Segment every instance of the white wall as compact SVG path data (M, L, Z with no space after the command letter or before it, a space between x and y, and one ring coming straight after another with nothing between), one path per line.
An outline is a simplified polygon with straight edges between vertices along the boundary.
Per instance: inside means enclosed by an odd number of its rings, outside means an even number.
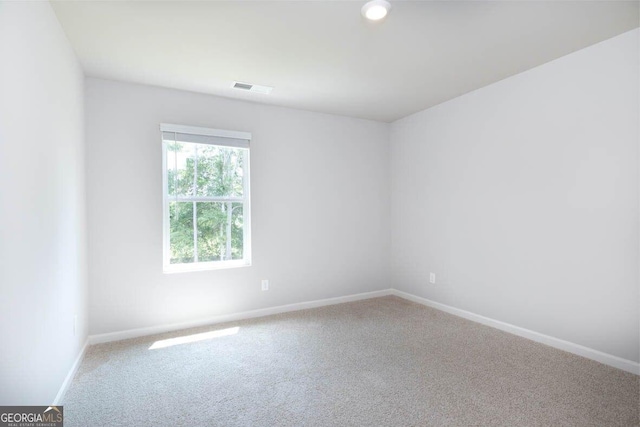
M394 286L400 290L634 361L639 361L638 145L639 135L638 39L640 30L635 30L393 123L391 132L392 264ZM437 285L428 284L429 272L437 273Z
M48 2L0 2L0 11L0 171L0 405L18 404L39 405L51 404L87 337L85 256L84 182L83 74L74 54ZM73 331L73 317L78 314L78 329L75 337Z
M87 168L91 334L193 321L223 314L388 288L389 212L388 125L374 122L249 103L187 92L95 79L86 79ZM223 270L168 274L162 274L162 170L159 125L163 122L251 132L252 252L253 266ZM262 278L271 280L271 290L264 292L259 289Z

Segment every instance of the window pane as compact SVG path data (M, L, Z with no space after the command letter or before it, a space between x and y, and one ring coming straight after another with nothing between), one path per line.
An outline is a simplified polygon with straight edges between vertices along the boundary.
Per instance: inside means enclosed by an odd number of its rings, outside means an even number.
M231 247L231 251L232 259L243 259L244 253L243 243L244 239L244 232L243 227L244 223L243 208L243 203L234 203L233 207L231 229L232 242Z
M169 196L188 196L193 195L195 164L196 159L195 144L191 144L176 142L167 143L167 167L168 171L167 178Z
M193 223L193 202L170 202L169 208L170 218L170 264L190 263L194 262L194 246Z
M224 209L224 203L218 202L196 202L197 210L198 246L199 261L203 262L223 260L225 252L225 230L227 214Z
M176 148L174 143L168 143L166 153L166 163L165 167L167 168L167 193L171 196L175 196L175 192L176 162Z
M246 150L238 148L224 147L201 144L192 144L197 146L198 159L197 188L197 195L204 197L243 197L243 155Z
M243 259L243 226L242 203L220 202L197 202L198 249L198 258L200 262Z

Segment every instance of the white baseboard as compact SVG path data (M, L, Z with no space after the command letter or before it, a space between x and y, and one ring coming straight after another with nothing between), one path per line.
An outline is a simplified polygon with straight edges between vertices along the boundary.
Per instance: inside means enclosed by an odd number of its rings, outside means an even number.
M565 351L638 375L640 375L640 363L622 358L587 347L550 336L486 317L411 294L394 289L390 293L399 297L479 323L553 347Z
M391 295L394 290L388 289L386 290L376 291L318 300L304 302L285 305L248 311L224 315L193 321L142 328L126 330L117 332L93 335L89 335L89 344L95 344L116 341L167 332L196 327L260 317L276 314L349 302Z
M89 340L87 339L84 344L80 352L76 358L70 370L64 380L54 400L53 405L61 405L63 400L64 396L69 388L75 375L79 368L81 363L84 358L86 351L89 345Z

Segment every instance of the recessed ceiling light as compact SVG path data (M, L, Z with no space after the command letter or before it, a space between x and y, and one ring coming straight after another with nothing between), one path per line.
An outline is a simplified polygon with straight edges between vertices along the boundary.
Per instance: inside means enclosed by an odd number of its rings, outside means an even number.
M364 17L368 19L373 21L377 21L383 19L387 15L391 8L391 4L385 0L371 0L362 7L361 12Z
M270 94L273 89L273 87L257 85L253 84L238 82L233 82L232 88L243 90L260 93L265 94Z

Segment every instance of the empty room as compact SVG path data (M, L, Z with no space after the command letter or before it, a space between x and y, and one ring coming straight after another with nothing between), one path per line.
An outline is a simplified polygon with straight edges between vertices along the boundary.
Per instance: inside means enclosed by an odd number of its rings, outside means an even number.
M640 1L408 1L404 0L294 1L0 1L0 427L187 426L640 426Z

